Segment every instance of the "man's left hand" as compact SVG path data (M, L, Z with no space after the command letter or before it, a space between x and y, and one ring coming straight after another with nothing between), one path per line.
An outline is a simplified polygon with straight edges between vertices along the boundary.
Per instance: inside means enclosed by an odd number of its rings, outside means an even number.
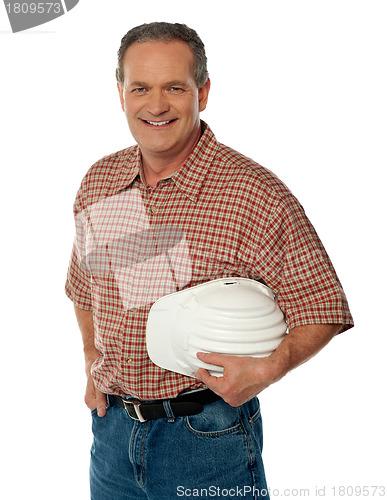
M196 372L195 376L204 383L214 392L219 395L232 406L238 406L248 401L275 382L279 381L286 373L308 360L320 351L341 329L342 325L338 324L313 324L309 325L302 325L294 327L270 356L262 358L241 357L210 353L197 353L197 358L204 362L224 368L223 377L211 376L207 370L201 368Z
M197 352L197 356L201 361L224 368L223 376L219 377L213 376L206 370L201 368L196 372L195 377L202 381L211 390L222 397L227 403L234 407L238 406L250 400L278 379L278 369L275 362L270 357L260 358L231 356L222 354Z

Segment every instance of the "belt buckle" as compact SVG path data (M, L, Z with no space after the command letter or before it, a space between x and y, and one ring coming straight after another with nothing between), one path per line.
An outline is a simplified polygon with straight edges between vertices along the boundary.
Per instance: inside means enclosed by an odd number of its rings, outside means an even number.
M131 418L136 421L145 422L147 421L142 414L141 409L140 411L141 402L137 400L135 400L129 401L122 398L122 400L124 404L125 409L130 417ZM129 413L128 408L130 404L133 407L136 414L137 418L134 417Z

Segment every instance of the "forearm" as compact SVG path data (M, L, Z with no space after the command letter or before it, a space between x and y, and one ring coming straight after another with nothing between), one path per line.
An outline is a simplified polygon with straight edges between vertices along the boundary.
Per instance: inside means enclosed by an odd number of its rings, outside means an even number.
M85 310L81 309L74 305L75 315L81 332L84 349L85 360L87 365L95 360L98 355L98 351L95 347L94 338L94 332L93 315L92 311Z
M322 348L326 346L333 337L339 332L341 325L331 324L312 324L294 327L284 339L270 358L275 368L273 372L274 376L273 383L279 380L290 371L302 364L306 362L317 354Z
M82 336L85 358L85 365L87 380L86 390L84 399L86 404L91 410L97 408L99 417L105 416L106 412L106 395L96 388L91 373L91 369L92 365L97 358L99 353L95 346L94 339L94 332L93 315L92 311L83 310L74 305L75 312L77 320Z

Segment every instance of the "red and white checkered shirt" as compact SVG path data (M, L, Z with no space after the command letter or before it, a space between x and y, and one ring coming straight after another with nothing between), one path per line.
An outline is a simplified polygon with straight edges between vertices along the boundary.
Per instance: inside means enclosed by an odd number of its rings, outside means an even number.
M147 354L145 336L147 318L150 307L161 296L217 278L237 276L260 280L272 289L285 316L289 329L299 325L322 323L343 324L341 332L351 327L353 322L343 290L321 242L299 203L286 186L271 172L237 152L217 142L210 128L203 122L203 134L197 146L181 168L170 177L159 181L155 188L146 185L141 174L141 154L138 146L133 146L103 158L92 167L83 180L74 205L77 232L66 283L66 293L79 308L93 311L96 347L101 354L93 366L92 373L96 386L104 393L124 395L129 394L142 399L173 398L182 391L202 387L199 381L158 367L151 362Z

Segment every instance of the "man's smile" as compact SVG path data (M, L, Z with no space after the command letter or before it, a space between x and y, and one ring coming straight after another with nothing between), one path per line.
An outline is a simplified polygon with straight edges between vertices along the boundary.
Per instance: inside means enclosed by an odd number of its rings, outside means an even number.
M162 121L153 121L141 119L141 121L145 123L146 125L154 127L164 127L169 125L175 122L177 120L175 119L168 120Z

